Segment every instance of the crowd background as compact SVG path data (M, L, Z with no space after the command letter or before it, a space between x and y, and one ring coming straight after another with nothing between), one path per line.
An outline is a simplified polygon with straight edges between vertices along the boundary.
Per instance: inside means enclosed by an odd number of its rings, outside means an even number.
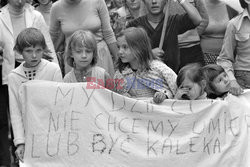
M25 28L33 27L42 31L49 49L43 54L43 58L58 64L61 70L62 76L67 76L64 81L70 82L69 76L73 76L75 82L86 82L85 77L90 76L92 71L81 71L79 65L73 61L77 59L77 55L69 54L72 36L76 32L79 37L75 37L75 42L82 38L82 47L86 47L86 38L95 39L91 44L96 52L95 56L96 62L91 65L102 72L102 78L123 78L130 76L140 78L133 82L141 84L139 79L146 79L161 75L165 81L166 89L158 92L149 88L143 91L133 90L118 90L117 92L125 95L137 97L153 96L156 103L167 98L186 99L181 95L188 90L179 90L175 93L176 89L186 84L197 84L199 89L206 90L201 77L200 69L205 65L214 64L210 66L206 66L205 70L220 70L214 77L226 72L232 81L233 89L231 93L238 95L241 87L250 88L249 58L250 52L249 36L250 23L242 21L244 34L239 34L241 29L238 29L238 37L233 27L238 21L243 13L247 17L247 10L243 10L238 0L183 0L171 1L168 12L165 7L171 0L44 0L0 0L0 8L0 72L1 78L0 91L0 167L19 166L15 151L18 144L13 143L13 136L8 104L9 106L8 84L7 77L12 70L17 67L24 61L21 54L13 50L16 38ZM159 48L160 39L164 24L165 12L169 14L163 47ZM121 56L130 54L135 55L134 59L121 60ZM238 53L243 57L234 67L235 58ZM79 30L91 31L93 38L87 35ZM199 99L205 97L203 90L195 99ZM233 68L238 71L234 77ZM145 41L140 46L138 41ZM249 0L240 0L241 1L250 3ZM130 27L140 27L138 30ZM156 3L157 8L152 7ZM126 51L126 47L132 49ZM133 63L139 59L139 63ZM207 75L207 81L211 75ZM144 68L148 70L145 74ZM222 66L217 67L216 63ZM234 40L235 32L237 36ZM200 63L190 65L190 63ZM68 63L69 58L72 62Z

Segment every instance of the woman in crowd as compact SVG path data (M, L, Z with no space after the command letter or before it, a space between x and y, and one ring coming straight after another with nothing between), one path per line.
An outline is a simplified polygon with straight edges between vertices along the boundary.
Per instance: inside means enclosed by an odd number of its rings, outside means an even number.
M201 23L202 19L199 13L194 6L187 1L183 0L178 0L179 4L185 9L186 14L180 15L171 15L169 16L166 30L166 34L164 39L163 48L159 48L159 46L165 15L163 10L165 6L165 4L169 2L166 0L142 0L147 8L147 14L132 21L128 23L128 27L142 27L146 30L148 35L151 40L152 47L153 49L153 53L157 56L161 56L165 64L166 64L176 72L178 71L180 63L178 41L177 35L185 32L196 27Z
M145 97L153 97L154 103L161 103L163 100L168 98L171 99L173 98L176 91L176 85L175 83L176 79L176 75L173 70L166 65L155 56L152 52L150 41L144 29L131 27L123 31L118 38L118 44L119 50L118 57L119 55L117 70L114 77L115 81L119 84L119 87L116 86L115 90L119 93L127 96L136 98Z
M98 52L98 56L97 65L103 67L112 77L114 73L114 68L113 61L116 61L117 47L116 40L112 29L110 25L109 13L106 5L104 0L61 0L54 3L51 10L50 30L51 37L55 45L56 43L61 31L65 35L66 41L66 45L70 36L77 30L88 30L92 32L95 36L97 43ZM65 71L66 73L70 71L71 67L68 66L67 63L64 63L65 66ZM67 60L64 57L64 62ZM112 60L112 56L113 56L113 60Z
M231 19L239 13L224 2L221 0L204 0L205 4L209 18L209 23L206 29L201 36L201 44L204 55L205 64L211 64L216 63L216 59L220 53L223 42L225 31L228 23L230 19Z

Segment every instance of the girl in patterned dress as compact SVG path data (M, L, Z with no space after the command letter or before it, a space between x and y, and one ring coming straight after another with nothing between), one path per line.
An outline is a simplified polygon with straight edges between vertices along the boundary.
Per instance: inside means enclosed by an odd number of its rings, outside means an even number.
M115 91L120 94L135 98L146 97L153 97L153 101L156 103L161 103L165 99L169 98L173 98L177 87L175 82L177 77L174 71L153 55L150 42L147 34L144 29L131 27L123 31L117 39L118 41L118 49L119 47L118 57L117 70L115 74L114 79L116 83Z

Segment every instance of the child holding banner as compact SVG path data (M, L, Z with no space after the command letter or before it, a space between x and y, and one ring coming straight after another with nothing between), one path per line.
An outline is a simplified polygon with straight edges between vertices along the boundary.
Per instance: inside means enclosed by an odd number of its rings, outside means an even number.
M157 58L152 52L150 41L145 30L143 28L139 28L131 27L123 31L117 39L118 41L118 49L119 47L118 57L119 57L117 66L118 70L116 72L114 77L115 81L119 81L119 86L115 86L115 91L121 94L136 98L145 97L153 97L154 103L161 103L165 99L169 98L173 98L177 87L175 83L177 77L174 71Z
M226 96L230 89L230 82L228 76L225 71L222 67L216 64L208 64L202 68L203 73L207 83L206 86L205 90L208 98L215 99L219 97L219 98L223 98Z
M207 93L204 91L206 86L206 81L204 78L202 71L201 65L197 63L191 63L181 68L178 74L176 82L178 87L177 91L175 95L175 99L184 100L195 100L206 99L207 97Z
M9 92L10 113L14 136L14 143L17 148L15 153L19 160L23 161L25 140L23 118L22 118L25 111L22 111L19 102L18 92L21 84L26 82L30 80L45 80L62 82L62 77L59 65L41 58L46 50L47 50L47 46L43 35L39 29L33 28L27 28L20 32L20 33L17 37L15 45L13 49L23 56L24 62L19 65L16 69L12 70L8 77L9 84L8 88Z
M95 82L104 87L108 86L107 85L106 81L111 78L109 74L102 68L96 65L98 57L97 48L97 44L94 35L89 31L79 30L75 32L71 35L71 36L68 43L66 57L67 62L70 67L73 67L71 71L64 76L64 82L70 83L81 82L91 82L91 81Z

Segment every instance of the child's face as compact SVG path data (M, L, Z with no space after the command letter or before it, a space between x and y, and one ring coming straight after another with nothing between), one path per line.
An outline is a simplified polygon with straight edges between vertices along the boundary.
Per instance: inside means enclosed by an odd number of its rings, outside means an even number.
M118 55L119 57L123 63L130 63L137 60L135 59L134 55L131 53L131 49L129 47L125 38L125 36L120 36L122 37L118 37L117 41L118 45L118 50L119 48Z
M22 56L23 56L25 62L24 65L25 67L29 68L37 66L40 62L44 52L44 50L42 46L36 45L35 47L31 46L32 47L25 47L22 52Z
M216 92L220 94L224 93L229 91L230 87L230 82L228 76L225 72L223 72L216 77L214 79L212 83Z
M202 94L203 92L203 88L197 83L192 82L189 78L185 78L181 85L180 85L179 89L183 89L185 93L184 93L186 97L190 100L195 100L199 98Z
M77 69L85 68L89 67L93 59L93 52L92 50L85 47L81 47L77 46L76 47L72 49L72 55Z

